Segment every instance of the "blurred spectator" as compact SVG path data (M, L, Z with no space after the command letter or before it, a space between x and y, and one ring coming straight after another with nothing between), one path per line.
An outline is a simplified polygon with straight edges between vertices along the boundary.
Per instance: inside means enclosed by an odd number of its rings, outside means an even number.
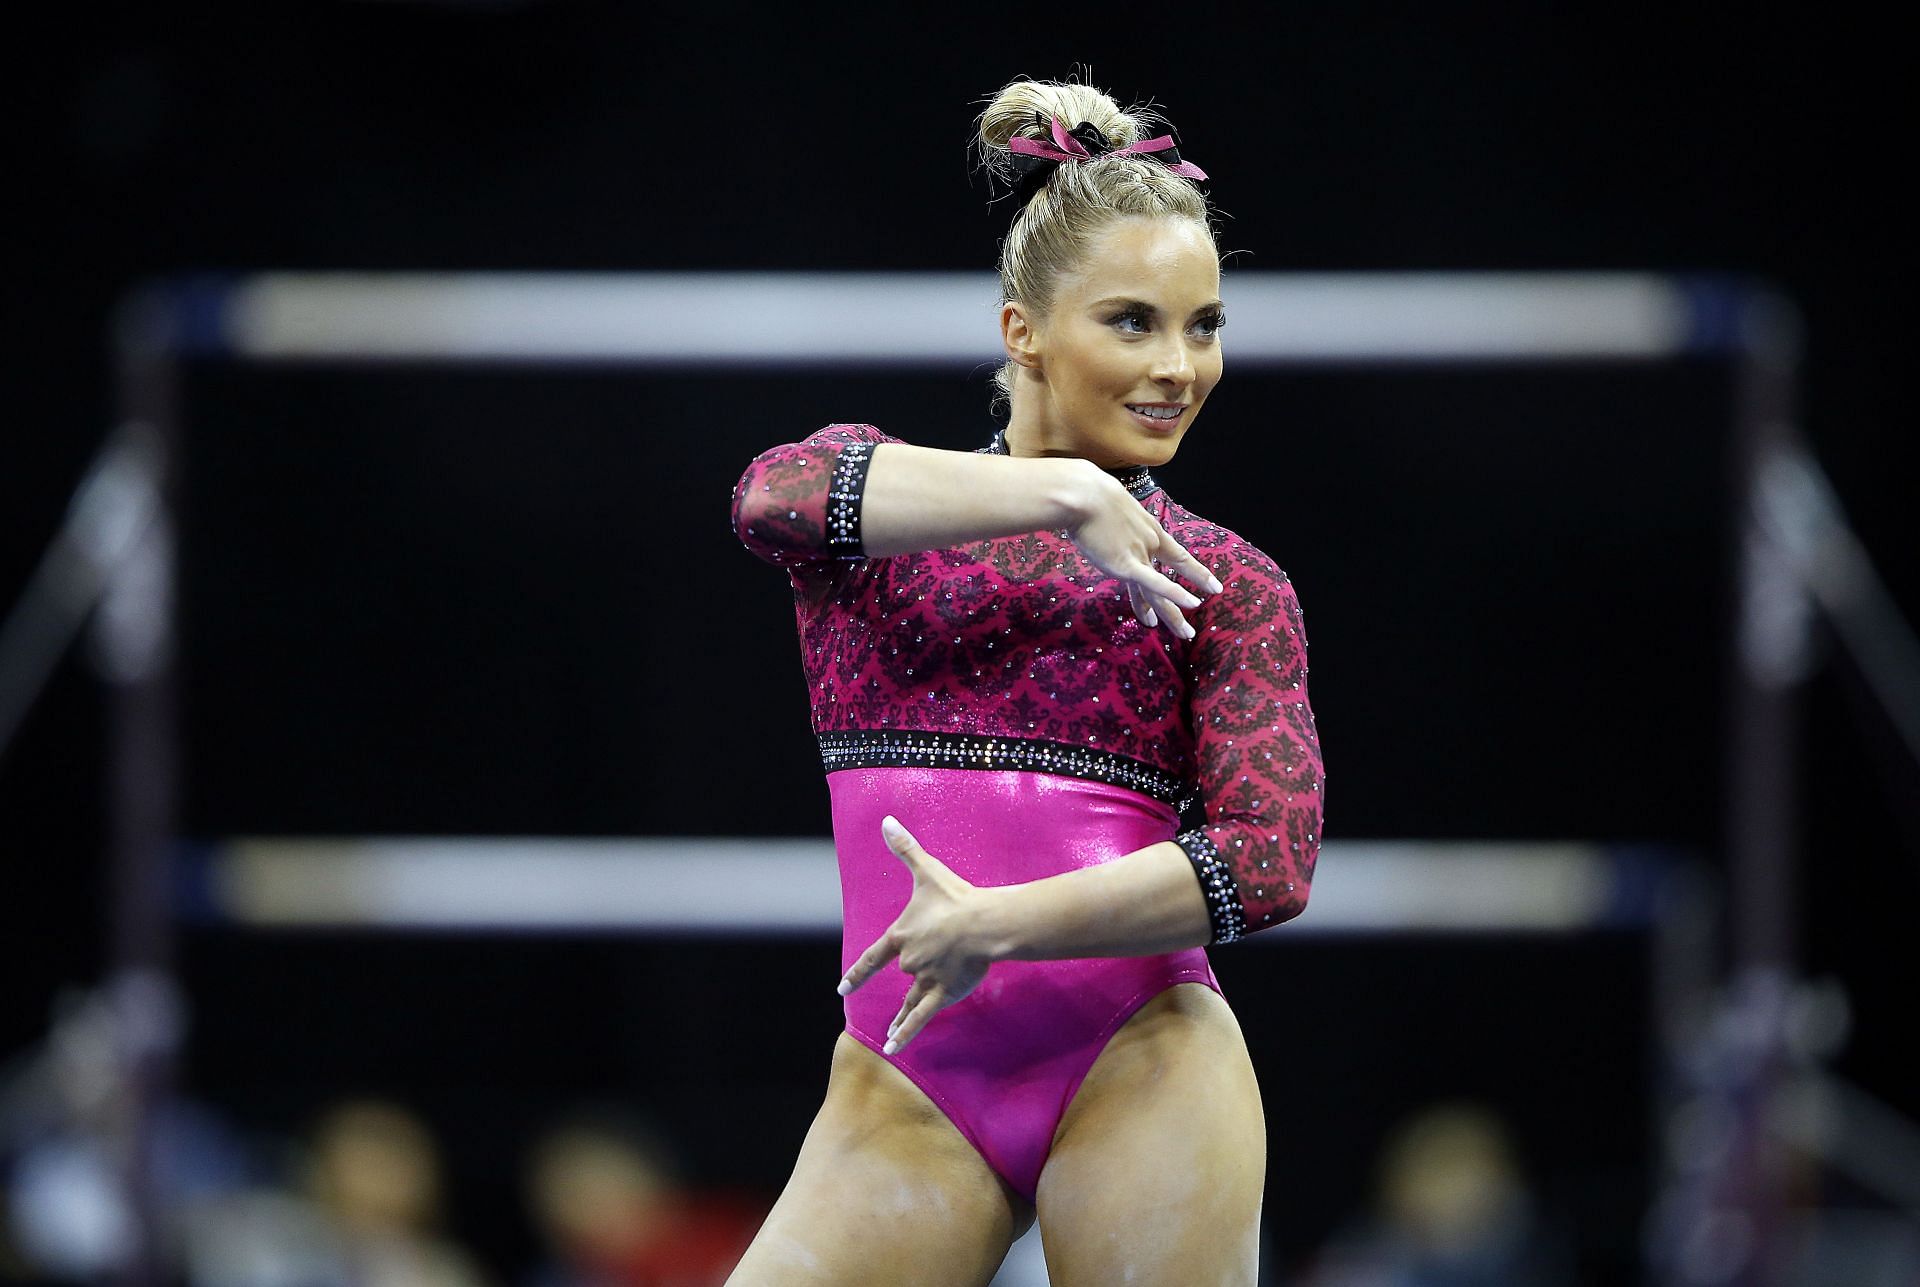
M549 1250L550 1261L528 1277L528 1287L717 1287L725 1282L765 1217L767 1206L761 1201L735 1194L695 1192L682 1187L673 1154L653 1129L616 1109L579 1112L548 1129L531 1148L526 1176L530 1206Z
M0 1281L87 1282L106 1279L123 1264L134 1244L135 1226L121 1174L129 1121L121 1042L125 1034L108 993L72 990L57 1000L52 1028L44 1044L15 1060L0 1075L0 1175L5 1181L0 1213ZM252 1183L254 1168L239 1137L215 1111L181 1097L156 1104L150 1143L166 1238L171 1245L184 1222Z
M467 1254L440 1234L441 1176L438 1152L428 1128L408 1110L387 1102L356 1100L336 1104L322 1114L312 1132L305 1155L287 1169L295 1178L295 1188L255 1188L199 1209L187 1226L187 1279L195 1287L481 1287L486 1281Z
M186 1227L187 1279L195 1287L482 1287L487 1281L468 1254L441 1234L442 1178L438 1149L427 1127L408 1109L383 1101L355 1100L332 1105L319 1117L302 1158L287 1168L296 1182L288 1188L258 1187L197 1208Z
M406 1108L379 1101L350 1101L335 1106L321 1118L313 1134L307 1184L310 1197L337 1235L353 1281L366 1287L472 1287L484 1281L469 1255L439 1233L443 1195L439 1151L427 1127Z
M1402 1124L1391 1136L1378 1162L1374 1208L1350 1229L1335 1237L1300 1278L1304 1287L1564 1287L1576 1282L1565 1246L1546 1233L1521 1171L1508 1130L1494 1113L1479 1104L1437 1104Z

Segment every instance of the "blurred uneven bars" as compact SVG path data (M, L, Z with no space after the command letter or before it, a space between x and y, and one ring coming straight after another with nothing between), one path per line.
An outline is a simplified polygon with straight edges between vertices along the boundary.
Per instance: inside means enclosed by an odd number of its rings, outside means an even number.
M825 839L735 838L256 838L187 851L186 915L258 928L360 928L558 932L641 931L741 935L840 933L843 902L833 841ZM1616 854L1586 843L1409 842L1328 842L1310 908L1281 935L1254 938L1268 944L1300 935L1378 932L1557 932L1646 925L1653 917L1667 866L1666 854L1633 850ZM713 899L714 871L727 872L728 899Z
M894 367L997 362L998 277L990 273L713 273L602 274L501 273L439 274L266 273L233 281L194 279L160 285L162 310L176 320L175 342L187 352L260 361L463 361L565 364ZM1310 362L1656 359L1695 349L1729 347L1735 283L1624 273L1498 274L1294 274L1238 272L1224 286L1234 360Z

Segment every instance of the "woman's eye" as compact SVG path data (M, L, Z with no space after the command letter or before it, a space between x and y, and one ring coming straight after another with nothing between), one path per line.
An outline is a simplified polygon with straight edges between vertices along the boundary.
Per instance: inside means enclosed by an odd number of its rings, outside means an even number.
M1148 328L1149 319L1143 314L1136 312L1130 312L1119 315L1113 319L1113 324L1127 330L1127 333L1144 333ZM1194 325L1200 328L1203 337L1212 338L1225 323L1225 315L1215 314L1198 320ZM1134 330L1128 328L1128 323L1139 323L1139 330Z

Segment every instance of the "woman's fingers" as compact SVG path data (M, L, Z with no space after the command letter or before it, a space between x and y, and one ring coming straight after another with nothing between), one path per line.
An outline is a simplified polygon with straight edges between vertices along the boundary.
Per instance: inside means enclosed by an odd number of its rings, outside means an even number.
M1168 625L1178 637L1189 639L1195 637L1195 631L1175 604L1162 599L1157 601L1159 614L1165 619Z
M1161 527L1157 529L1160 537L1155 552L1155 565L1170 574L1175 574L1210 594L1217 594L1224 588L1211 569L1197 556L1183 546Z
M1181 610L1181 604L1149 587L1144 577L1137 581L1131 580L1125 581L1130 606L1137 619L1150 628L1156 627L1163 621L1176 636L1191 639L1195 633ZM1194 598L1191 594L1181 590L1182 598Z
M1177 606L1190 609L1199 606L1202 601L1199 596L1154 566L1133 572L1132 577L1149 593Z
M893 1038L902 1024L918 1003L933 986L930 980L924 976L915 976L894 1019L890 1024L888 1030L888 1038Z
M1197 607L1201 602L1199 598L1156 570L1149 568L1134 573L1125 581L1136 616L1151 628L1163 620L1178 638L1191 638L1195 635L1180 609Z
M892 1054L904 1047L944 1005L943 994L935 987L929 987L920 999L904 1014L904 1018L897 1022L891 1037L885 1047L885 1053Z
M881 829L884 841L895 854L900 857L917 878L920 873L921 860L932 858L900 821L891 814L882 819Z
M837 989L840 995L846 996L859 987L875 971L896 955L900 949L890 928L885 934L862 953L842 979Z
M1201 559L1183 546L1156 522L1154 526L1158 539L1153 546L1153 566L1169 575L1177 575L1206 593L1217 594L1224 588L1212 571Z
M1168 572L1177 572L1210 594L1217 594L1226 588L1219 583L1219 576L1213 576L1213 569L1183 549L1175 546L1180 552L1170 559L1161 557Z
M1211 594L1220 593L1224 587L1208 566L1199 558L1169 538L1161 544L1163 552L1158 560L1168 573L1175 573Z
M1126 582L1127 592L1132 610L1137 619L1150 628L1158 626L1158 618L1145 590L1134 582Z

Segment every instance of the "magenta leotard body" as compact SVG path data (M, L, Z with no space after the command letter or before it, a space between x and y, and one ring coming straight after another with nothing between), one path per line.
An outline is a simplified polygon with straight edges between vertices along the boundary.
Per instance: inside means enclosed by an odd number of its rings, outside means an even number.
M934 1100L1009 1184L1031 1201L1059 1119L1107 1039L1143 1003L1174 983L1192 981L1219 989L1203 948L1154 956L996 962L974 992L940 1012L916 1038L893 1056L883 1055L887 1033L911 979L898 968L883 969L846 999L847 1031L900 1068ZM1100 863L1173 836L1178 817L1170 806L1125 787L1070 776L1014 770L880 767L842 770L828 775L846 915L841 972L905 909L912 879L881 837L880 821L888 812L907 820L919 843L976 886L1014 884Z
M829 787L844 906L843 972L905 909L912 878L881 837L880 818L895 814L927 849L973 885L1013 885L1100 863L1169 839L1188 853L1219 944L1283 923L1305 908L1320 837L1324 774L1306 686L1306 646L1300 610L1288 577L1257 547L1175 505L1143 466L1112 472L1184 547L1206 562L1225 587L1186 615L1198 633L1191 642L1135 620L1121 585L1086 561L1064 533L1042 531L885 558L865 557L858 527L867 467L876 448L898 440L870 425L838 424L758 455L733 490L733 529L750 551L790 572L813 719ZM887 1057L881 1047L911 979L886 967L846 999L846 1031L898 1067L929 1096L1013 1188L1031 1201L1061 1116L1107 1040L1146 1000L1183 981L1219 989L1203 948L1146 956L996 962L972 994L940 1012L905 1049ZM1181 811L1203 801L1205 818L1182 831Z

